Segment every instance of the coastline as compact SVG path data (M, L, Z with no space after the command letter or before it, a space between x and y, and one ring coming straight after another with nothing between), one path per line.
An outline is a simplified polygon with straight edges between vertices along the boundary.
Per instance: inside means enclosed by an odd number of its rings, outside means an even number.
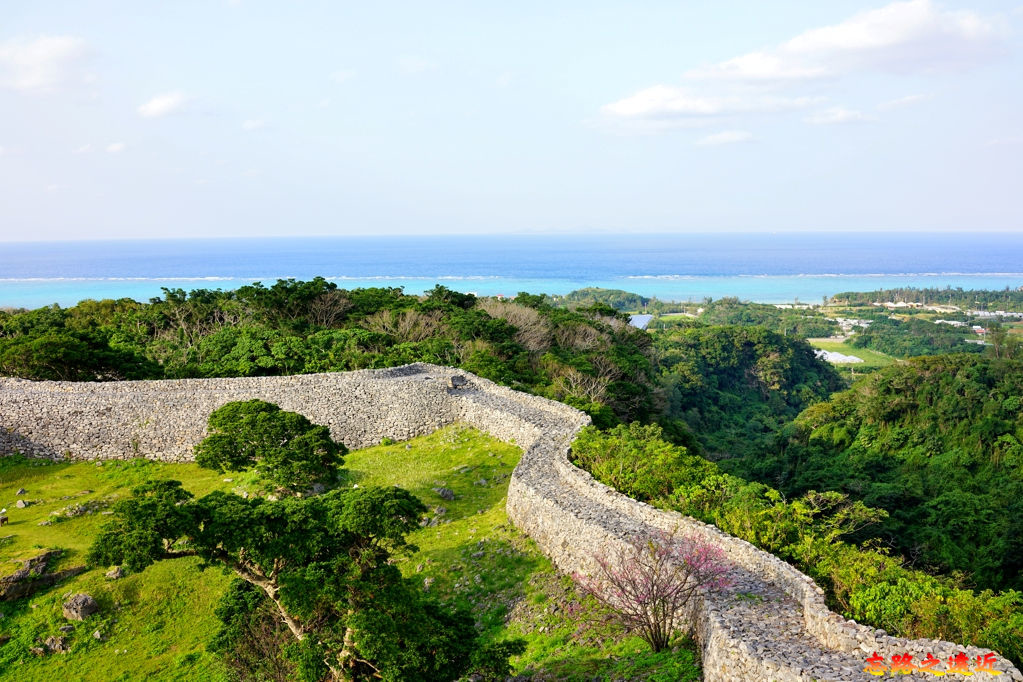
M1017 273L965 274L922 273L918 274L848 274L729 275L723 276L679 275L673 276L639 275L593 280L553 278L496 276L338 277L323 276L345 289L372 287L404 287L407 294L420 294L438 284L457 291L485 296L502 295L512 297L521 292L562 295L584 287L619 289L665 301L700 301L708 297L716 299L733 296L743 300L764 303L819 303L823 297L846 291L866 291L904 287L953 288L998 290L1023 286L1023 275ZM36 308L56 303L63 307L72 306L85 299L131 298L143 302L161 295L161 288L230 290L259 281L268 286L280 278L310 279L323 273L300 273L261 277L178 277L156 278L118 277L94 278L0 278L0 308Z

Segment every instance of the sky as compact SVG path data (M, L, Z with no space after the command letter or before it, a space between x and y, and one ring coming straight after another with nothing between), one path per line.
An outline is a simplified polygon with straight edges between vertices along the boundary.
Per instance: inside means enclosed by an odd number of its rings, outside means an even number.
M105 0L6 2L0 14L0 241L284 235L837 231L1023 231L1023 0L977 0L705 2L459 2L187 0L152 2Z

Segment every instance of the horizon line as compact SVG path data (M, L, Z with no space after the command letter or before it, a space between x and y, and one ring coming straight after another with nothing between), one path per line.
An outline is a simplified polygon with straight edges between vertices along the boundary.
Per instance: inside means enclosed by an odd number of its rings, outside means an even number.
M830 229L828 230L802 230L798 229L776 230L715 230L711 229L675 232L666 230L646 232L601 230L597 231L567 230L563 231L520 231L494 232L482 234L467 232L439 232L316 234L227 235L104 237L90 237L31 239L5 239L0 236L0 244L41 244L95 242L209 241L283 239L408 238L454 237L473 238L504 237L615 237L714 236L727 234L738 235L811 235L815 236L860 234L927 235L1023 235L1023 228L990 229L957 229L907 228L895 230L887 228Z

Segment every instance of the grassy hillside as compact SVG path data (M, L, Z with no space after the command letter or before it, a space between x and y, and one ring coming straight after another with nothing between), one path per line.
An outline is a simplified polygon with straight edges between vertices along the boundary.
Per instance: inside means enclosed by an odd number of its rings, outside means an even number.
M452 427L409 442L383 445L352 453L346 457L347 485L399 485L412 491L431 508L428 524L409 538L420 550L399 563L404 574L419 579L441 598L471 607L479 627L493 640L522 636L528 643L527 651L515 661L516 672L540 679L588 680L600 679L697 680L699 673L692 647L653 656L643 642L608 625L606 615L576 592L570 580L558 574L530 540L513 529L504 512L509 477L520 455L519 450L465 427ZM184 559L156 563L141 573L114 581L104 578L105 569L92 570L18 602L0 602L0 634L12 637L0 647L0 679L41 680L230 679L228 666L204 647L220 624L213 611L232 576L214 567L202 572L196 560ZM34 556L46 548L65 548L59 568L82 564L84 552L106 518L101 511L140 482L162 477L180 479L191 492L202 495L215 489L253 492L256 485L244 475L223 476L191 465L173 465L142 461L103 464L49 464L12 457L0 460L0 506L6 506L12 522L1 533L14 536L0 546L0 575L19 568L13 560ZM28 651L38 639L62 634L60 606L66 594L88 591L103 608L68 634L71 652L38 657ZM73 504L94 505L92 512L43 526L37 525ZM35 501L26 510L13 507L20 486L29 491L21 498ZM432 488L446 487L456 494L453 501L443 500Z
M201 571L197 560L185 559L156 564L142 573L114 581L104 578L105 569L94 569L24 600L0 603L0 633L12 638L0 647L0 678L47 682L53 680L188 679L227 680L222 662L204 650L205 638L219 626L212 611L231 577L216 570ZM84 553L106 518L102 512L135 485L151 478L175 477L199 494L218 489L230 490L239 484L191 464L162 464L143 460L97 464L52 464L12 457L0 458L0 506L6 507L10 522L2 531L10 537L0 549L0 574L8 574L21 566L17 561L39 554L43 549L59 548L65 550L57 569L84 564ZM67 654L52 654L42 659L28 652L38 639L63 634L57 629L65 624L60 607L66 593L88 592L100 603L102 612L79 624L67 636L73 649ZM65 514L77 504L94 510L71 518ZM16 499L30 500L30 506L22 510L15 507ZM15 492L22 487L28 492L19 499ZM104 639L92 637L97 630Z

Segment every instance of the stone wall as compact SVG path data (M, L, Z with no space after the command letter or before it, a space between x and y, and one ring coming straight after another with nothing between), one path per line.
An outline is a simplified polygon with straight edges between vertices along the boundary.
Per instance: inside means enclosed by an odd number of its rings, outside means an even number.
M507 514L564 572L593 572L595 554L623 546L631 538L662 530L679 530L721 547L733 565L731 587L720 593L704 595L691 614L702 651L705 679L711 682L731 680L876 680L863 671L865 659L875 651L886 658L908 652L919 662L928 652L942 659L963 650L972 658L988 652L939 641L899 639L843 619L826 608L822 591L812 580L786 563L708 525L632 500L599 483L568 461L569 445L577 432L590 422L586 415L565 405L511 390L449 368L419 364L394 369L286 377L99 383L34 382L0 378L0 454L16 452L59 460L121 459L139 456L169 461L190 461L193 446L203 438L208 414L229 401L259 398L303 414L315 422L329 425L334 437L354 449L378 443L384 436L401 441L454 422L464 422L521 447L524 454L512 477L508 493ZM1023 682L1023 675L1000 657L996 666L1009 674L998 678ZM449 379L456 374L468 377L467 384L454 389ZM932 679L929 675L909 675L905 679Z

